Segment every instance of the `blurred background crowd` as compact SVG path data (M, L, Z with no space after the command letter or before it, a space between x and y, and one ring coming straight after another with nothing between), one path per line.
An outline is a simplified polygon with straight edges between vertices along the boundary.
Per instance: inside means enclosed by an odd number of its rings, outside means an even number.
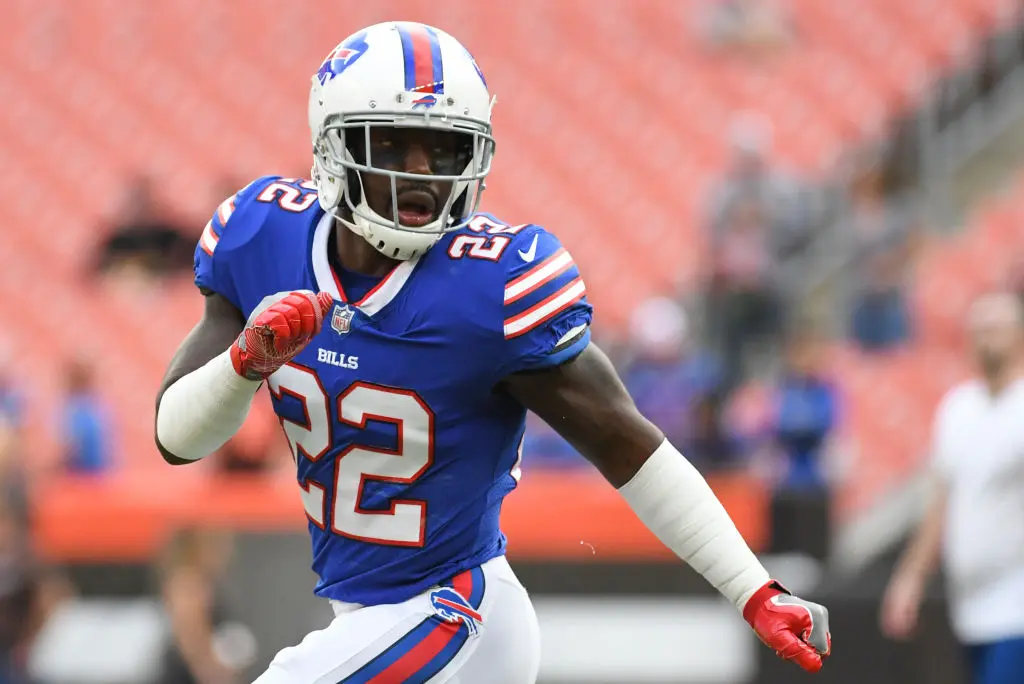
M362 25L397 18L429 22L452 32L473 50L495 94L498 154L483 206L509 222L538 222L558 234L579 263L596 309L595 337L613 358L638 405L709 478L749 513L752 544L767 555L802 559L824 583L858 575L905 535L913 507L913 482L927 451L930 413L949 384L971 372L960 328L970 298L989 288L1024 286L1024 13L1016 0L650 0L529 0L517 3L335 2L142 1L5 0L0 153L16 181L0 211L4 219L2 291L23 307L0 335L0 683L116 681L230 682L276 647L236 616L260 596L231 596L232 535L301 534L302 516L278 422L263 398L240 434L207 464L169 472L150 443L155 388L170 353L201 312L201 298L191 284L193 250L204 223L220 201L260 174L305 175L310 154L304 112L308 77L338 40ZM530 568L623 565L622 589L664 558L606 544L584 561L511 521L511 558ZM523 489L574 482L588 466L555 432L530 417ZM149 596L160 631L139 664L123 654L99 665L97 637L138 639L150 609L126 599ZM764 667L722 671L691 661L695 673L648 681L728 682L767 681ZM545 682L595 681L582 665L545 661ZM292 508L280 515L259 505L279 489ZM305 569L307 553L300 543L290 564ZM917 675L899 681L948 681ZM665 595L686 594L669 582Z

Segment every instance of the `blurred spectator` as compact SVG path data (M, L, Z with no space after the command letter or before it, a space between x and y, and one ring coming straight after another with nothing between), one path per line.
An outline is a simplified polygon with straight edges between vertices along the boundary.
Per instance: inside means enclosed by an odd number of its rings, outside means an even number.
M23 446L20 433L6 423L0 423L0 504L22 525L27 526L29 522L29 499L26 475L23 460Z
M838 392L824 364L823 341L814 329L806 327L797 330L788 342L785 357L786 366L776 391L774 419L771 426L772 437L783 463L783 471L777 485L772 504L774 536L773 548L774 552L801 551L821 559L827 557L830 528L830 492L824 460L837 424Z
M715 46L751 52L761 55L769 51L777 51L792 44L795 37L794 25L791 17L782 4L774 0L715 0L706 7L703 19L703 31L706 41Z
M727 385L731 390L745 378L751 350L768 350L777 343L782 329L790 291L800 274L792 272L798 264L791 258L800 253L810 240L810 211L800 186L769 166L767 159L771 141L770 127L764 119L745 114L736 117L732 125L733 162L720 186L712 193L709 223L711 248L711 272L706 310L709 329L714 345L722 350L727 374Z
M685 455L698 469L705 473L717 470L728 470L746 466L749 453L747 443L725 419L722 396L715 392L709 392L698 399L693 409L692 426L688 438L680 444Z
M854 171L848 195L848 203L839 224L841 234L847 245L846 252L852 255L849 267L849 290L852 314L850 324L852 338L864 349L871 351L889 349L909 340L912 328L905 292L913 254L920 234L914 211L909 202L887 199L884 192L882 169L875 159L871 158L860 163Z
M788 489L821 489L827 487L823 464L823 456L837 423L838 394L823 362L823 343L817 332L811 329L799 330L789 341L786 350L786 366L777 388L774 424L774 439L786 462L785 474L780 483L781 487Z
M0 684L28 684L26 662L31 642L55 607L67 594L66 585L53 576L47 574L30 558L26 530L8 507L0 503Z
M6 344L0 344L0 422L17 431L23 427L24 421L24 396L11 375L11 366L12 360L10 351Z
M756 204L770 227L771 244L779 250L779 256L784 257L795 248L799 248L807 239L810 209L802 184L770 163L773 145L773 128L770 120L756 112L737 112L730 120L728 134L731 160L723 178L712 192L710 200L710 224L715 235L729 222L732 209L750 203Z
M92 366L82 360L70 362L66 370L66 391L63 407L64 468L71 473L94 474L107 471L111 466L111 455L110 423L104 401L95 393Z
M951 626L963 649L972 684L1007 684L1024 681L1024 527L1024 433L1021 420L1024 402L1024 310L1013 293L994 291L977 298L969 308L967 324L976 376L952 386L944 396L934 414L930 462L925 474L926 497L924 514L897 563L882 602L880 618L883 633L894 639L910 639L922 625L921 610L932 574L943 569Z
M1018 256L1011 264L1008 270L1006 278L1006 282L1008 289L1012 292L1024 303L1024 258Z
M631 315L629 343L621 355L621 377L640 411L655 424L675 443L701 452L687 455L707 468L726 467L742 457L734 437L723 425L719 393L724 376L721 363L713 356L696 348L691 334L688 318L681 306L669 298L657 297L641 303ZM531 463L534 458L548 466L577 466L586 462L556 431L532 414L528 414L524 451ZM702 410L700 424L693 421L698 408Z
M0 347L0 501L21 524L28 525L28 501L27 486L24 468L24 399L14 380L10 371L9 356L5 348Z
M667 298L653 298L644 302L634 310L629 323L633 356L621 376L641 412L654 423L676 444L686 444L692 436L692 414L700 399L719 390L722 380L721 364L713 357L695 347L686 314L676 302Z
M161 214L154 196L152 182L148 177L140 176L127 188L125 200L113 219L113 225L107 232L107 237L100 246L95 265L97 272L134 279L141 276L152 277L191 272L195 239L185 236L196 231L184 231L172 221Z
M231 619L225 583L228 567L233 555L233 541L229 534L208 528L190 528L181 531L173 538L165 551L158 572L161 593L171 628L171 641L167 646L162 665L159 684L228 684L241 681L240 673L253 662L256 651L255 639L247 627Z
M707 303L709 323L724 357L728 388L732 389L746 378L751 361L750 352L768 349L776 342L783 323L782 300L777 285L774 259L768 246L764 216L757 204L749 203L735 209L714 246L713 262L715 270Z

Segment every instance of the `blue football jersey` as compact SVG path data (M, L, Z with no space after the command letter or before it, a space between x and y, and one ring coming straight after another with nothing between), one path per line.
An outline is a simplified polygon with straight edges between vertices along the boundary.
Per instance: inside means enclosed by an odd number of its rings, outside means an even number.
M526 410L495 386L511 373L561 364L579 354L589 342L591 313L583 282L571 257L552 234L533 224L509 225L487 214L476 215L466 228L447 234L423 256L400 264L357 300L349 300L329 255L336 221L320 209L312 182L265 176L223 203L205 228L195 254L195 281L202 290L220 293L248 317L266 296L299 289L330 292L336 301L317 337L291 362L268 378L268 387L296 461L301 496L309 522L318 595L347 602L374 604L402 601L505 552L506 540L498 525L502 500L517 485Z

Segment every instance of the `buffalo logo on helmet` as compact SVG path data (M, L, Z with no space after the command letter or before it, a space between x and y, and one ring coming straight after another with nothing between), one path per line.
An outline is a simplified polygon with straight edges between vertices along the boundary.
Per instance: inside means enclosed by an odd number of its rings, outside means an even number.
M412 101L412 109L429 109L435 106L439 100L432 94L426 94Z
M477 62L471 53L467 50L465 50L468 57L475 71L481 80L484 86L487 87L487 82L482 71Z
M321 85L325 85L328 81L342 73L365 53L368 47L365 40L366 32L362 32L347 39L335 48L319 67L316 77Z
M348 305L341 305L334 308L331 318L331 326L334 331L340 335L346 334L350 331L352 322L354 316L354 312Z
M445 622L455 624L464 624L471 635L476 634L483 621L482 615L470 605L468 601L456 590L450 587L442 587L430 593L430 601L436 615Z

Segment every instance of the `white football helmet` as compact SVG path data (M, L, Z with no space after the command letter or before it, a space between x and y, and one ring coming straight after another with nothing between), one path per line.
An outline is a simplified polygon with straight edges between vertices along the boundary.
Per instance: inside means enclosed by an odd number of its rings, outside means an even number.
M371 26L346 38L330 53L313 77L308 110L314 157L312 176L317 185L322 207L388 257L405 260L422 254L446 232L463 227L477 210L494 152L491 122L492 99L480 68L466 48L450 35L438 29L412 22L389 22ZM438 129L467 135L472 143L468 166L453 175L431 175L430 181L452 182L452 189L435 218L424 225L412 226L401 224L396 187L399 179L424 180L422 175L375 167L370 150L370 129L381 126ZM390 178L392 210L390 219L370 208L363 190L363 174L381 174ZM343 199L351 213L339 212Z

